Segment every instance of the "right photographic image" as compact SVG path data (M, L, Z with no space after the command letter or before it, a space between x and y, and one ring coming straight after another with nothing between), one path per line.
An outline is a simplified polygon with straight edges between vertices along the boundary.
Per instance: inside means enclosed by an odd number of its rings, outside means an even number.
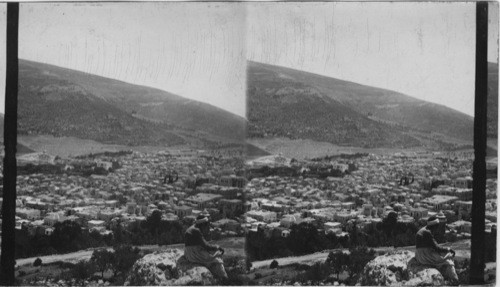
M246 163L248 184L245 189L246 211L243 223L249 280L258 285L357 285L368 286L409 285L465 285L481 277L484 283L496 284L498 85L498 3L489 2L482 6L475 3L377 3L341 2L274 3L247 3L246 25L247 83L247 140L248 146ZM479 216L472 202L476 192L474 173L475 149L475 103L477 99L478 63L479 48L477 35L480 11L485 7L487 15L487 100L486 186L481 189L485 196L484 213ZM471 232L478 226L485 231L479 238Z

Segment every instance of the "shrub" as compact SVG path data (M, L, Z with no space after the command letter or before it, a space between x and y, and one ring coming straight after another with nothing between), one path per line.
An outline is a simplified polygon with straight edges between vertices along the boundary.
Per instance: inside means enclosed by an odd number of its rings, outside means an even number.
M130 245L125 245L119 246L114 247L114 253L112 265L111 267L114 269L115 273L121 273L123 274L128 272L128 271L133 265L140 257L140 251L137 247L133 247Z
M270 265L270 268L273 269L278 268L279 264L276 260L273 260Z
M94 264L89 262L81 261L77 263L76 263L71 271L71 276L76 280L74 281L80 282L83 287L85 280L92 276L95 271Z
M33 264L33 266L37 267L42 265L42 260L40 258L36 258Z
M317 285L328 277L334 272L330 267L328 263L317 262L309 268L306 272L297 278L300 281L304 284L312 285Z
M104 275L104 272L109 269L112 268L113 264L116 262L115 253L111 252L106 249L98 249L93 252L90 260L91 264L95 267L95 269L101 272L101 276L103 279Z
M460 284L469 284L470 276L470 261L467 259L459 261L455 261L456 272L458 276Z
M246 270L249 271L250 271L252 267L252 263L251 260L247 257L245 261L246 265Z

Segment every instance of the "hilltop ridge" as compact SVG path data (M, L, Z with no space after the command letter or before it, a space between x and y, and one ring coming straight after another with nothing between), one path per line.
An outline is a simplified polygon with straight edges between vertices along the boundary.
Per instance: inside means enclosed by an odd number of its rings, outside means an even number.
M259 63L250 61L248 65L248 102L249 138L286 137L293 139L311 139L345 146L374 147L391 147L406 148L415 147L438 148L452 148L473 143L473 118L450 108L427 102L396 92L282 67Z
M68 136L94 140L104 143L133 145L175 145L196 142L228 142L242 141L245 134L245 119L219 108L156 89L127 83L120 81L46 64L20 59L19 64L19 123L18 127L20 135L42 134L57 136Z

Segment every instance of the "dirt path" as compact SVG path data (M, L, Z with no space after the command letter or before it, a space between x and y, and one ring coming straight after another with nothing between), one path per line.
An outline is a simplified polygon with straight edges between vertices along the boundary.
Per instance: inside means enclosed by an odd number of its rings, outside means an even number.
M91 257L94 250L99 248L89 248L91 249L82 250L70 253L63 254L59 254L18 259L16 261L17 266L32 265L36 258L40 258L44 264L54 263L55 262L60 261L72 263L75 263L81 260L89 260ZM243 253L244 243L244 237L236 237L234 238L227 238L215 241L212 243L217 244L226 249L228 254L238 255ZM137 246L140 250L153 252L154 251L168 249L183 249L185 244L174 244L172 245L163 246L155 245L149 245ZM112 248L107 248L108 250L112 250Z
M284 266L289 265L294 263L309 264L320 261L324 261L328 257L329 251L327 252L322 252L310 254L302 256L298 256L281 258L258 261L252 262L252 268L257 269L267 267L269 267L272 261L275 260L278 262L279 266Z
M44 264L54 263L55 262L60 261L72 263L75 263L81 260L88 260L91 258L92 254L95 249L101 249L99 248L90 248L92 249L83 250L75 252L63 254L59 254L27 258L17 259L15 264L19 266L29 265L33 264L36 258L40 258ZM167 247L161 247L157 245L147 245L137 247L142 250L151 250L165 248ZM173 246L168 248L179 248L178 245L171 245ZM107 248L108 250L112 250L112 248Z
M278 262L279 266L284 266L296 263L312 265L316 262L323 261L327 259L328 255L331 251L346 251L349 249L334 249L301 256L296 256L265 260L252 262L252 268L257 269L267 267L269 267L272 261L275 260ZM456 257L470 258L470 241L466 240L452 243L442 244L445 246L449 246L456 251ZM386 247L372 248L379 254L386 253L393 250L407 250L415 252L415 246L410 246L406 247L400 247L396 248L392 247Z

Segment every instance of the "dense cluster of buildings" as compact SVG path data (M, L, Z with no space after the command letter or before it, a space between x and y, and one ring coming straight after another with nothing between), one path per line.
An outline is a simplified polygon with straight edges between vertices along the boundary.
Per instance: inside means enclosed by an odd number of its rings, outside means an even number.
M277 234L285 237L289 235L291 225L306 221L313 222L326 232L333 232L340 236L346 235L346 225L355 220L359 228L368 227L382 221L391 212L396 212L399 222L413 222L424 224L425 220L432 215L437 215L440 220L448 224L447 236L457 239L470 238L472 198L472 159L468 157L458 157L450 158L434 152L408 155L401 154L389 155L371 155L354 159L339 159L324 160L323 165L344 167L343 176L322 178L306 176L277 176L257 177L250 180L246 187L250 209L246 214L245 229L249 232L256 232L260 227L272 234ZM490 231L497 221L496 212L497 208L496 195L498 182L496 178L487 178L486 231ZM270 156L261 161L254 160L247 163L253 167L260 164L271 166L288 166L303 169L310 165L310 160L296 161L287 160L280 156L276 156L276 162ZM347 166L356 165L355 171L347 172Z
M63 172L59 174L45 172L19 175L17 179L16 228L27 230L31 235L38 234L50 235L54 230L54 224L68 220L74 221L90 231L97 231L103 235L112 234L113 227L120 223L124 228L132 228L143 221L155 210L161 211L163 221L192 221L201 212L209 212L215 221L214 225L219 233L230 236L240 234L242 229L234 227L241 224L236 220L245 210L245 205L242 197L246 179L236 175L242 173L243 161L238 157L219 155L199 150L177 150L151 153L133 152L116 155L103 155L98 157L61 159L42 153L24 156L19 160L19 164L43 164L63 166L63 170L70 171L83 161L89 162L108 171L106 175L81 176ZM120 166L113 170L113 165Z
M236 236L263 228L270 234L287 237L293 225L302 222L314 223L327 233L346 236L346 226L354 220L359 228L367 228L380 222L391 212L396 212L399 221L423 223L429 216L436 215L449 226L447 233L457 239L470 238L472 198L471 177L472 159L468 157L452 158L437 154L426 153L409 155L370 155L347 159L339 158L316 161L288 159L280 155L244 162L240 156L227 156L196 150L180 150L149 153L133 152L116 155L111 154L96 157L61 159L42 154L21 157L20 164L44 164L61 165L70 172L78 162L89 161L109 172L104 175L83 176L71 174L34 173L17 176L16 227L32 234L52 234L56 223L71 220L92 231L108 235L118 223L124 228L134 228L156 210L161 212L163 221L192 221L202 212L210 213L215 231L225 236ZM497 177L487 179L486 230L488 233L497 220ZM292 176L275 175L248 179L244 176L249 165L253 168L261 166L277 168L287 167L301 172ZM315 176L309 169L323 165L340 172L342 176Z

